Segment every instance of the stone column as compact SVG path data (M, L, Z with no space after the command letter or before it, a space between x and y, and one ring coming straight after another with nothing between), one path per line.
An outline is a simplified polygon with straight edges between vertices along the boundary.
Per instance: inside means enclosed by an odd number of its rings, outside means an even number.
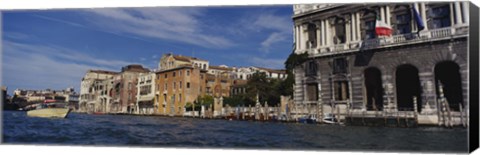
M449 7L450 5L450 18L451 24L452 26L456 24L455 22L455 18L454 13L455 15L454 11L455 11L454 7L454 3L450 3Z
M435 102L435 97L434 97L436 92L433 89L434 84L433 82L435 78L434 77L433 72L429 71L424 71L426 72L419 73L419 78L422 88L422 93L420 97L421 97L422 102L417 104L420 104L422 108L421 111L424 112L431 112L436 109Z
M322 31L321 29L322 33L321 34L322 46L326 46L326 27L325 20L322 20L321 23L321 27Z
M326 34L326 45L328 46L332 45L331 40L332 40L331 37L331 27L328 19L325 20Z
M390 27L391 25L391 19L390 21L391 15L390 8L387 4L387 6L385 6L386 12L386 22Z
M426 17L426 11L425 2L421 2L420 5L420 11L419 9L422 19L423 23L424 21L425 26L424 30L428 30L428 27L426 23L427 22Z
M380 10L381 21L385 22L386 20L385 19L385 15L384 6L382 6L381 5Z
M351 20L346 20L345 23L346 31L345 35L346 33L346 42L347 44L350 43L351 37L352 39L350 32L351 34L351 27L352 23L351 25Z
M321 43L322 43L321 36L322 35L321 28L322 28L321 25L320 21L315 21L316 31L317 32L316 35L316 40L317 38L316 42L317 46L316 47L317 49L322 46Z
M456 1L458 2L455 2L455 14L456 24L462 24L462 16L461 11L460 2Z
M468 24L469 22L469 2L465 1L466 2L462 2L463 18L464 16L463 21L463 22Z
M295 27L295 46L298 52L299 49L300 51L300 38L299 40L300 34L299 27L297 24Z
M394 112L397 111L397 107L395 103L395 96L394 94L395 90L394 85L392 82L392 77L389 72L385 72L383 76L382 74L382 82L384 86L384 91L386 99L385 101L384 99L384 103L387 103L388 108L390 112Z
M351 31L352 41L357 41L356 30L356 22L357 24L355 13L352 13L351 16Z
M304 50L305 48L305 44L304 33L303 29L304 25L302 24L303 25L298 25L300 26L299 29L299 46L301 50Z
M361 36L360 21L361 23L360 18L360 14L358 11L356 14L356 32L357 40L362 40Z

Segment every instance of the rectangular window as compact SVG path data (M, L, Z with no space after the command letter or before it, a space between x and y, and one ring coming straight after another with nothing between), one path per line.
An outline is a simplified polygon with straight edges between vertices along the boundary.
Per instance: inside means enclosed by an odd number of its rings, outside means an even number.
M188 81L186 84L187 89L188 88L190 88L190 83Z
M176 89L176 82L174 82L173 85L173 89Z
M176 78L176 72L175 71L172 73L174 78L175 76Z
M166 79L168 76L167 72L166 74L165 72L164 78Z
M435 6L431 7L431 9L427 10L430 12L426 14L428 14L431 20L428 20L429 23L428 24L430 29L435 29L440 28L447 27L451 26L450 13L450 9L449 5L443 5L441 6Z
M346 59L344 58L336 58L338 59L334 59L333 64L333 73L336 74L343 73L347 73L347 69L348 63Z
M190 70L186 70L188 71L186 73L188 77L190 74Z
M179 102L183 101L182 100L182 94L179 94Z
M314 84L307 84L307 93L308 101L317 101L318 99L318 86L315 82Z
M344 101L349 99L349 92L348 81L336 81L334 82L334 86L335 100L338 101Z
M181 90L182 86L182 81L180 81L179 83L179 87Z

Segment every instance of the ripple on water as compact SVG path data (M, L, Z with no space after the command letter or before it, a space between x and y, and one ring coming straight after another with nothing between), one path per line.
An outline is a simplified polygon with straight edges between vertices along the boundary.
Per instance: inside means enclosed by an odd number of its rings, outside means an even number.
M424 151L467 152L467 129L449 129L432 127L426 128L390 128L356 127L279 123L271 123L244 121L209 120L185 118L124 116L102 115L91 115L71 113L67 119L45 119L26 117L24 112L3 112L3 139L5 143L42 144L106 145L123 145L177 147L224 147L249 148L310 149L389 150Z

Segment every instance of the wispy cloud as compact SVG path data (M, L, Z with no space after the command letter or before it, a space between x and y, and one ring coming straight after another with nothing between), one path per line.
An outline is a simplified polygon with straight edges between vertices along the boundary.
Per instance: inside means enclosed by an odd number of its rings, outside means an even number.
M130 64L132 63L130 62L118 60L104 59L97 58L86 54L82 52L56 46L39 45L18 43L7 40L3 40L3 60L2 64L4 80L5 84L16 87L40 89L51 88L59 89L74 86L78 89L81 79L88 69L97 69L117 71L123 66Z
M268 38L261 43L261 51L268 52L266 53L270 52L270 49L272 45L273 44L284 41L288 40L287 39L286 35L278 32L274 32L269 35Z
M186 43L204 47L215 48L225 48L233 46L234 44L231 40L219 35L213 35L205 30L207 26L199 20L204 14L201 8L151 8L131 9L109 8L107 9L93 9L86 11L92 13L93 13L91 21L96 24L99 28L113 30L118 33L127 34L131 34L140 36L167 40Z
M254 65L252 66L257 66L261 67L272 68L280 69L284 68L284 61L286 60L280 59L273 59L265 58L253 57L247 60Z
M241 21L242 25L246 25L245 29L252 31L260 32L264 32L268 34L265 38L259 45L259 50L268 54L271 50L272 46L280 43L285 41L289 41L288 39L292 34L291 30L292 24L291 19L284 16L275 14L275 12L264 12L257 16L252 16Z

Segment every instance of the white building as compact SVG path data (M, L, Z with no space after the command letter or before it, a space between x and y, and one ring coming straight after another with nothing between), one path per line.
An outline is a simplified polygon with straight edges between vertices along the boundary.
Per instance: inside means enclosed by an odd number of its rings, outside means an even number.
M141 114L153 114L155 113L155 109L158 109L158 104L154 104L155 90L157 88L155 82L156 76L155 72L151 72L147 73L140 73L138 77L137 84L137 93L136 98L137 96L137 100L136 107L137 105L136 112L134 113Z

